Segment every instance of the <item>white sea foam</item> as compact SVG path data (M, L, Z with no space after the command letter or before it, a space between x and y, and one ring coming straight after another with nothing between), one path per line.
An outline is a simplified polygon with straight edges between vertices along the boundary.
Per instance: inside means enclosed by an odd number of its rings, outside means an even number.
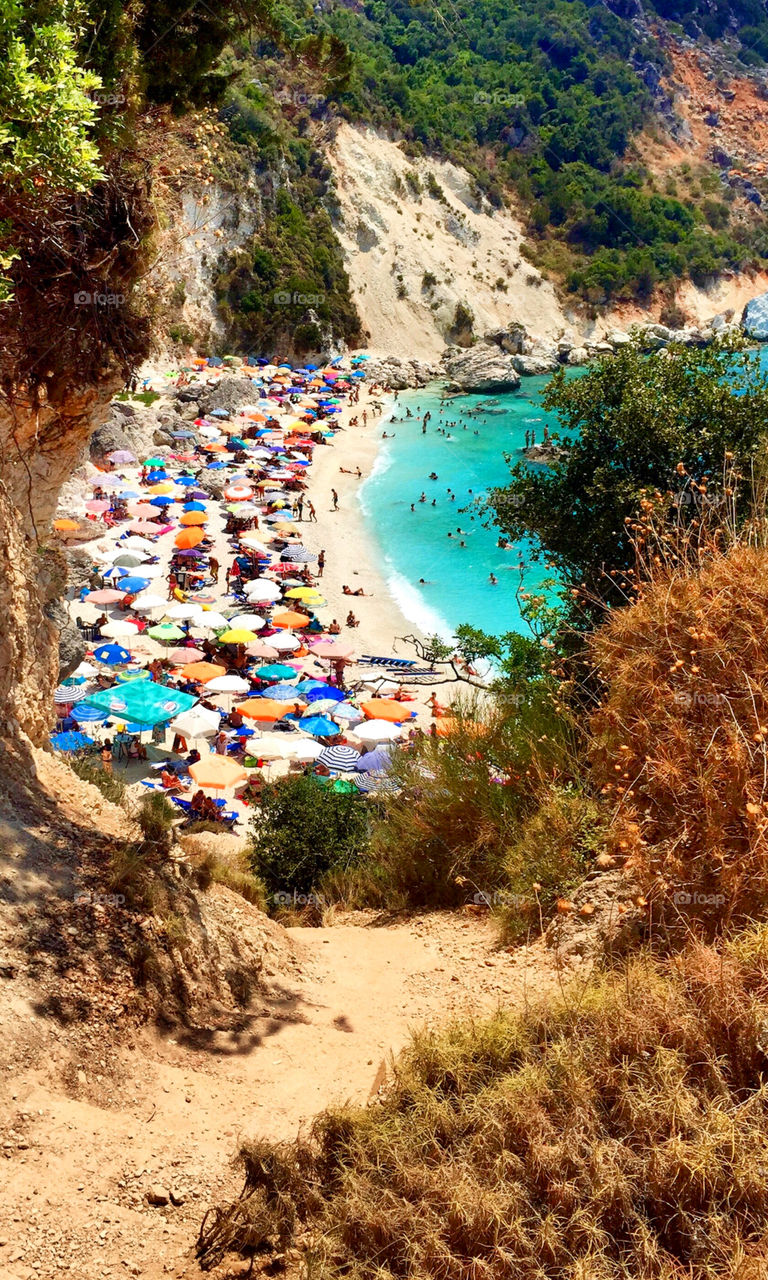
M391 565L389 560L386 565L386 579L389 592L406 619L415 624L424 635L438 635L449 643L453 637L452 629L445 619L425 600L419 589Z

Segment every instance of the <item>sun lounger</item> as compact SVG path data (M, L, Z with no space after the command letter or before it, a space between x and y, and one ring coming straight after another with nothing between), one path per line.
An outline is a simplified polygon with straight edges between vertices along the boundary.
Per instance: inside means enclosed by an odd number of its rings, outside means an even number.
M397 669L407 669L414 668L416 664L415 660L410 660L369 655L365 654L358 659L358 665L365 665L391 667Z

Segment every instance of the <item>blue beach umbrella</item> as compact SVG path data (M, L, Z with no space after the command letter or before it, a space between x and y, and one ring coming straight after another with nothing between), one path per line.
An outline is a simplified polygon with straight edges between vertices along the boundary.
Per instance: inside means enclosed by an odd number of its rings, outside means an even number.
M220 461L215 461L207 464L207 469L225 469L227 464Z
M83 703L75 708L72 714L72 718L79 724L84 723L102 723L106 718L106 714L102 709L92 706L87 703Z
M51 743L55 750L66 752L73 752L94 744L94 740L81 732L69 731L56 734L51 737Z
M191 501L183 504L183 512L206 512L206 504L197 500Z
M94 656L98 662L108 665L122 665L131 662L131 654L121 646L116 644L108 644L101 646L94 650Z
M318 737L328 737L337 735L340 731L338 726L331 720L324 716L305 714L300 720L301 728L311 735Z
M127 575L120 579L120 590L130 594L137 593L149 586L150 579L143 578L138 576L134 577Z
M150 499L150 504L159 508L162 507L167 507L171 504L171 500L168 496L162 495L158 495Z
M184 475L176 477L176 482L178 485L187 486L194 486L196 483L196 478L193 476Z
M314 679L304 679L296 684L296 689L303 694L307 694L313 690L325 690L332 687L327 682Z
M297 695L295 685L284 682L269 686L257 695L268 699L272 699L283 702L296 702L301 700Z
M311 704L316 701L323 700L331 700L339 703L345 701L345 693L339 689L329 685L321 689L317 689L309 690L306 695L306 701Z
M169 479L168 474L163 468L155 471L150 471L147 478L150 484L162 481Z
M118 565L115 565L101 575L105 578L118 578L126 576L128 572L126 568Z

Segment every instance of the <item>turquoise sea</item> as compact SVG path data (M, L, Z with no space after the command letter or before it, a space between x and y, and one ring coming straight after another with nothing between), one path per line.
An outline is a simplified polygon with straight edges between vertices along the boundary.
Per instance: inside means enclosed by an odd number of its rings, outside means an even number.
M503 395L477 394L445 398L439 385L399 394L392 420L382 422L381 429L393 437L382 441L374 469L360 490L360 498L370 533L381 552L386 578L406 617L426 632L450 636L457 624L467 622L498 634L506 630L525 631L515 594L520 585L520 561L529 561L530 548L522 543L507 551L498 547L499 530L485 525L480 511L483 495L493 486L505 483L508 474L505 453L517 461L528 429L541 443L545 425L554 430L557 422L541 408L540 395L549 378L526 378L519 392ZM532 564L525 573L525 590L552 575L543 564ZM426 412L432 415L424 435L421 423ZM490 573L499 580L492 585Z

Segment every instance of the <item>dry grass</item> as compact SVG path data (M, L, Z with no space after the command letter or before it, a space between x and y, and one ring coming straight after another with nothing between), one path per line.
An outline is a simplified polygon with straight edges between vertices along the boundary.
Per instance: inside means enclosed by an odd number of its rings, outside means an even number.
M409 1277L425 1280L699 1280L755 1280L768 1274L768 1099L764 1084L768 1011L768 929L747 934L722 953L693 942L682 956L661 966L645 956L546 1007L417 1037L398 1061L393 1086L384 1101L365 1109L344 1109L320 1115L308 1140L283 1149L252 1143L240 1152L246 1181L240 1200L207 1216L197 1248L204 1267L216 1264L228 1250L271 1251L298 1245L309 1275L369 1280Z
M768 650L768 553L757 547L735 545L725 553L712 552L694 572L678 565L659 567L632 607L616 611L594 639L594 652L609 689L592 723L593 779L614 806L613 843L629 859L663 914L689 924L703 922L709 930L760 913L768 902Z

